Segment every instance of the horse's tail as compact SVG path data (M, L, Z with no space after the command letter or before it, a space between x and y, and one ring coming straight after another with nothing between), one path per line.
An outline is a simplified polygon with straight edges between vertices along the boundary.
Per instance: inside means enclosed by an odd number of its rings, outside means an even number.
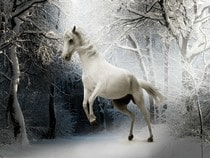
M138 80L140 87L144 89L144 91L145 89L147 93L152 96L156 103L163 101L164 99L163 95L151 84L147 82L139 80Z

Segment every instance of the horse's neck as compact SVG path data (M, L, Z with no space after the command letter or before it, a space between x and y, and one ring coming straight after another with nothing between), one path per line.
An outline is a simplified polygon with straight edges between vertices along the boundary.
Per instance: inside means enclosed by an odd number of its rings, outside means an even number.
M97 64L100 62L103 62L105 59L98 53L93 45L88 41L85 45L80 47L77 51L79 55L84 71L86 71L92 66L90 65Z

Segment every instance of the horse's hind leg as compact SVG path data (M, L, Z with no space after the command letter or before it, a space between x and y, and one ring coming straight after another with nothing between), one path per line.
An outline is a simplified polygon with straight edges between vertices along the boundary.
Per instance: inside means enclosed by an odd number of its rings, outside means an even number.
M143 94L141 92L139 93L140 92L133 94L133 98L135 103L141 111L143 114L145 118L146 122L147 123L150 135L149 139L148 137L148 142L153 142L153 137L150 121L150 119L147 112L146 108L144 104Z
M129 109L128 111L127 104L123 104L118 102L114 100L113 99L113 103L114 107L115 107L121 112L124 114L128 115L131 120L130 132L128 138L129 142L130 141L132 140L134 136L133 135L133 129L135 118L134 112L133 114Z

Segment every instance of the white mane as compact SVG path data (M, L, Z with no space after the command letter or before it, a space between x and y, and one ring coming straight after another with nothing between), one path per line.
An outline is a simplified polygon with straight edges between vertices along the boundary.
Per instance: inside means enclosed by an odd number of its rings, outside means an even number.
M82 43L81 47L79 47L77 51L80 52L88 54L88 56L91 56L97 53L96 49L94 45L92 43L81 30L82 29L77 29L76 34L77 32L80 37L81 43Z

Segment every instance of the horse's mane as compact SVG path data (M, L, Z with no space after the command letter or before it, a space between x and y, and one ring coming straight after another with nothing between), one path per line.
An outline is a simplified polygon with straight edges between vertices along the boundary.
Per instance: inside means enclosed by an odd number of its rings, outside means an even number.
M85 31L83 31L79 28L77 28L74 33L80 40L82 46L85 46L90 45L90 41L86 36L84 32Z
M74 33L79 37L81 41L82 49L86 50L87 51L88 51L91 55L93 50L95 55L96 51L93 45L84 33L84 31L83 31L79 28L77 28L77 29Z
M76 30L72 32L72 30L68 31L67 30L65 36L68 36L68 34L72 34L72 33L77 36L80 41L79 41L81 46L80 50L88 52L91 56L92 55L96 53L96 50L92 43L90 41L85 34L84 31L79 28L76 28Z

